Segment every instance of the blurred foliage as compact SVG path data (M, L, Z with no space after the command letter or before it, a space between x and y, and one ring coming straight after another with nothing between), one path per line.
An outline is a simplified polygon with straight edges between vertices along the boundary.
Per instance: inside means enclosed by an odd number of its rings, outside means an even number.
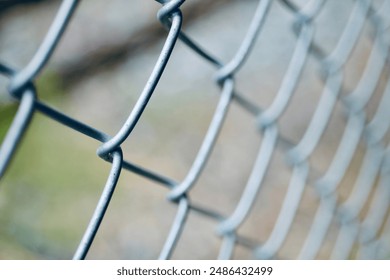
M0 182L0 248L0 258L6 259L53 258L69 258L75 249L84 229L80 225L85 225L96 203L97 197L90 195L92 189L97 196L106 179L106 172L101 161L96 161L95 149L90 140L66 128L43 116L39 113L35 113L31 123L4 177ZM39 98L53 106L64 109L66 97L63 93L58 79L54 73L49 73L42 77L37 84ZM4 138L17 109L17 104L0 104L0 141ZM84 207L89 210L81 211ZM97 191L92 188L101 188Z

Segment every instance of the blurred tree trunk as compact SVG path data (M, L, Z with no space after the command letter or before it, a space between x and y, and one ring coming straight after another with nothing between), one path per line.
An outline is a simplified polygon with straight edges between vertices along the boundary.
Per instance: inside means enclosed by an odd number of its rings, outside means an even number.
M48 0L7 0L3 1L0 1L0 13L2 13L11 8L22 5L27 4L32 4L42 2Z

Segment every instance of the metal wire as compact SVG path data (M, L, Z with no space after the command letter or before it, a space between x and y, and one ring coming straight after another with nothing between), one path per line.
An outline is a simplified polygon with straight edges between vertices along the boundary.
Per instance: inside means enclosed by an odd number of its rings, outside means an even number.
M113 137L52 108L39 99L39 92L34 85L36 79L46 67L77 7L78 0L64 0L37 52L23 69L16 70L0 62L0 74L9 78L8 92L19 104L18 110L0 148L0 178L4 175L24 134L29 127L32 116L38 111L53 120L101 143L96 153L103 159L111 163L111 169L96 209L74 255L74 259L84 259L87 255L107 209L123 169L165 186L169 191L167 196L170 201L177 204L177 213L159 257L164 260L170 258L186 224L188 213L194 211L217 222L217 234L223 239L218 258L223 259L232 259L236 245L252 249L253 257L261 259L279 258L278 253L288 237L293 224L306 187L314 187L320 199L315 217L297 259L312 259L317 257L332 222L339 223L339 233L330 257L337 259L350 258L353 248L358 248L358 258L383 258L389 256L390 246L388 239L390 228L389 206L390 202L389 175L390 151L385 140L390 124L388 109L390 102L390 82L388 81L379 105L372 119L368 120L366 114L366 106L378 86L381 77L388 67L389 42L385 35L390 25L390 0L385 0L376 11L370 0L355 0L353 9L335 48L328 54L321 48L321 44L315 40L316 19L326 5L326 0L311 0L302 8L290 0L260 0L246 35L235 53L229 61L223 62L210 51L201 46L182 30L183 17L181 9L186 0L158 1L162 6L157 15L162 24L167 30L166 40L148 80L123 125ZM123 158L121 145L130 138L158 84L178 40L216 68L214 79L221 90L218 104L202 144L187 175L179 182ZM236 103L249 112L257 122L262 141L250 175L234 210L228 217L190 202L190 194L205 169L229 110L232 103ZM248 59L268 17L272 16L270 6L281 4L294 18L293 29L296 35L295 49L280 87L268 108L260 108L242 95L236 87L235 77ZM264 184L264 179L269 172L271 159L277 150L282 151L290 165L292 174L282 206L269 237L259 245L239 233L240 227L251 212ZM290 104L309 57L313 58L322 66L318 77L323 83L323 90L315 112L305 132L297 143L285 139L277 124ZM337 102L342 105L346 118L345 129L333 159L326 171L320 174L309 161L327 128ZM372 49L362 77L354 90L345 90L344 68L366 25L372 26ZM345 201L340 202L338 188L348 169L359 145L365 145L365 156L351 193ZM360 215L372 192L373 197L368 207L368 213L362 219ZM308 179L311 172L318 175L314 181Z

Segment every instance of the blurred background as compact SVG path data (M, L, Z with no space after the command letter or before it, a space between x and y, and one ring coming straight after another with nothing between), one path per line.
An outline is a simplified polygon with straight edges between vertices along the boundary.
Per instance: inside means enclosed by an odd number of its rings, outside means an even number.
M52 59L36 81L40 99L70 116L112 135L122 126L144 86L160 52L167 33L155 16L161 5L155 1L135 0L82 1ZM104 186L111 166L96 155L99 143L36 113L15 157L0 184L0 259L67 259L72 257L84 232ZM177 180L182 180L190 168L206 132L221 92L213 79L216 69L179 41L150 103L135 130L123 146L125 158ZM176 212L176 206L166 199L167 189L124 170L104 220L88 255L89 259L155 259L162 247ZM233 103L207 167L191 193L191 200L228 216L234 210L249 176L262 136L252 115ZM292 31L293 15L280 1L273 1L270 10L252 53L236 77L238 91L262 108L269 106L277 93L296 44L296 37ZM190 0L183 4L184 23L183 30L213 54L225 62L230 60L241 44L259 1L218 0L212 1ZM47 32L61 1L0 1L0 61L20 70L29 62ZM249 217L238 232L259 244L269 236L281 207L292 172L282 151L277 151L273 156L264 184ZM291 103L279 122L280 132L293 143L298 143L310 122L323 89L318 60L310 55ZM191 212L173 259L215 259L222 242L216 234L217 222ZM328 0L315 21L315 39L328 54L334 48L349 17L355 1ZM314 189L307 185L294 224L279 254L279 258L294 259L301 249L313 219L319 201ZM315 170L324 174L332 160L345 128L345 117L342 105L337 104L328 127L310 161ZM372 47L370 27L367 23L345 68L344 87L353 90L360 80ZM18 106L6 91L7 79L0 76L0 140L4 137ZM360 167L365 148L362 142L339 188L340 200L345 200L350 193ZM387 68L366 110L368 119L373 118L389 74ZM318 257L328 259L339 228L334 220ZM237 245L234 257L241 259L254 258L251 250ZM374 1L373 6L379 6L382 1Z

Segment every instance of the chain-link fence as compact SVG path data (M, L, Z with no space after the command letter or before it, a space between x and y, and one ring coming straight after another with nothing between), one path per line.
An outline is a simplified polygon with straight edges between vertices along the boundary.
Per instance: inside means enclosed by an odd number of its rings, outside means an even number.
M184 0L158 1L162 5L156 15L166 30L165 40L148 79L136 100L128 104L128 116L117 131L110 135L50 106L40 94L40 86L36 86L36 80L43 75L68 26L77 15L79 0L64 0L39 47L29 62L20 69L12 68L11 63L1 62L0 69L3 76L7 77L7 90L19 105L0 147L0 175L5 176L18 146L26 144L21 140L30 127L32 117L38 113L101 143L96 154L111 165L104 188L91 219L74 255L74 259L85 259L94 242L119 180L126 171L166 187L168 201L176 205L176 212L159 255L160 260L170 258L182 241L182 235L186 228L190 214L212 221L215 235L221 239L218 259L230 259L243 247L252 257L261 259L280 258L306 259L321 258L389 258L389 175L387 143L390 120L387 108L390 101L390 86L388 82L388 58L390 14L390 1L357 0L342 4L338 1L312 0L299 3L289 0L259 0L245 35L236 34L237 50L227 59L220 59L217 51L197 43L197 36L184 32L182 8L195 4L207 10L210 3ZM206 76L219 88L219 98L200 147L190 146L196 153L184 177L178 180L137 162L122 152L123 146L130 141L146 110L153 105L152 97L159 88L159 81L169 65L179 42L213 68L214 74ZM240 169L244 164L233 169L248 177L246 181L234 185L236 199L228 214L217 202L231 191L217 176L229 178L230 168L225 168L213 179L220 188L219 193L207 203L194 199L192 194L203 184L201 180L207 170L214 151L227 143L223 139L217 140L229 118L234 105L250 115L246 123L255 123L251 130L258 132L258 151L249 173ZM245 81L245 70L246 64L266 62L267 57L260 57L260 61L254 61L252 53L261 48L276 52L278 47L262 37L268 21L276 16L275 6L282 10L281 15L288 19L289 37L284 37L280 44L293 44L291 55L277 59L290 62L276 74L270 70L261 73L264 84L242 85L239 81ZM329 31L337 34L335 44L329 48L326 39L316 37L321 24L338 22L338 9L348 16L336 26L340 29ZM170 69L182 79L180 71L197 72L196 67L189 62ZM68 72L68 84L95 66ZM352 55L364 43L368 51L367 59L360 53ZM267 80L279 87L274 93L267 90ZM303 82L314 77L320 86L313 87ZM184 129L192 131L191 122L181 119L185 123ZM309 207L305 200L310 195L316 199ZM132 220L130 216L120 223L132 226ZM267 228L260 238L253 238L263 227ZM287 245L294 249L285 254L280 250ZM256 93L249 97L244 90L249 87ZM231 135L238 138L247 137L238 131ZM225 16L226 28L230 28L230 17ZM280 176L284 179L275 183L271 178ZM280 32L277 25L270 32L274 34ZM174 81L170 86L179 87L180 81ZM119 108L111 108L101 114L107 114ZM276 82L275 75L282 76L281 82ZM179 110L180 103L168 110ZM284 185L274 193L275 185ZM154 139L161 146L165 140ZM333 11L327 14L330 5L334 5ZM262 206L273 212L262 212ZM137 243L136 236L127 237ZM201 195L209 196L205 188ZM252 230L248 237L246 227ZM327 254L321 255L320 250L325 250ZM32 160L25 155L24 161ZM273 67L266 64L266 70Z

